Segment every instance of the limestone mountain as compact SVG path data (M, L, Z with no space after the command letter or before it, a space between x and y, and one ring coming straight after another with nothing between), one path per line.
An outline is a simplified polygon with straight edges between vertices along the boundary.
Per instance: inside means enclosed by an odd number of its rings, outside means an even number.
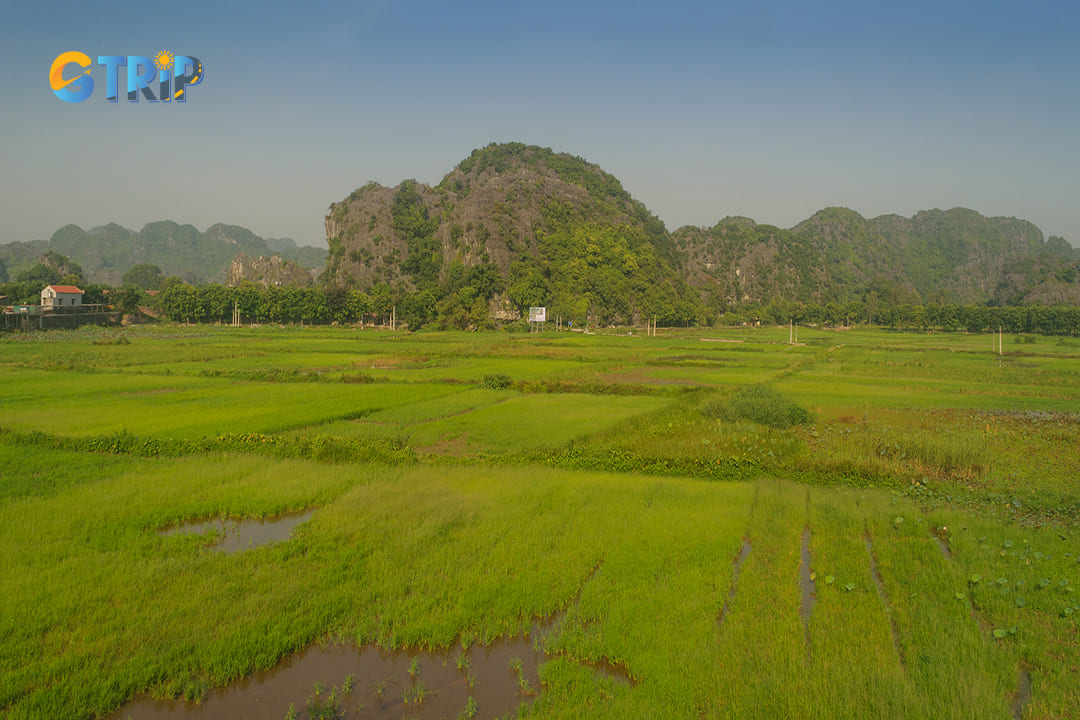
M401 292L429 292L429 305L464 287L481 287L480 294L520 309L538 303L570 316L606 320L632 320L655 315L670 322L706 317L729 305L781 302L898 304L907 302L996 303L1066 301L1080 296L1080 279L1071 272L1080 254L1061 238L1046 239L1033 223L1013 218L987 217L969 209L927 210L908 218L889 214L869 220L847 208L825 208L789 230L731 216L709 228L683 227L671 233L610 174L578 157L516 142L477 149L433 187L409 179L392 188L370 182L331 206L325 220L329 252L325 279L332 284L368 289L383 285Z
M242 253L255 256L276 254L311 268L322 266L327 252L319 248L299 247L290 239L272 239L273 247L263 238L240 226L215 224L202 233L192 225L182 225L172 221L160 221L147 224L137 233L112 222L86 231L75 225L67 225L56 231L48 241L19 242L0 245L0 258L11 275L34 264L47 252L60 253L81 266L84 275L89 282L119 285L125 271L138 264L154 264L161 268L164 274L181 276L197 281L223 281L233 258Z
M1041 231L1028 221L1002 217L988 217L964 208L922 211L910 218L890 214L868 220L847 208L827 208L788 230L758 224L746 218L726 218L711 228L683 227L673 233L675 247L684 255L689 281L708 295L730 303L767 303L774 300L815 303L861 301L870 296L888 303L927 301L953 303L1019 302L1052 297L1073 298L1072 274L1062 269L1075 264L1073 248L1059 237L1046 242ZM1039 287L1048 283L1060 285L1056 289Z
M1064 304L1080 305L1080 256L1056 252L1052 248L1037 255L1025 256L1006 265L993 292L993 304L1000 305L1041 304L1045 305Z
M287 286L308 287L313 284L313 278L310 272L305 270L297 264L278 255L250 258L242 253L234 258L227 273L225 284L234 287L246 282L252 282L266 287L277 286Z
M430 291L436 298L463 286L475 288L483 300L507 300L518 308L545 304L551 313L603 321L628 321L656 315L671 322L693 319L698 308L695 294L678 273L679 258L663 223L627 193L617 179L585 160L545 148L511 143L493 144L472 153L433 187L409 179L392 188L370 182L330 207L325 221L329 248L327 279L333 283L368 288L382 283L410 291Z

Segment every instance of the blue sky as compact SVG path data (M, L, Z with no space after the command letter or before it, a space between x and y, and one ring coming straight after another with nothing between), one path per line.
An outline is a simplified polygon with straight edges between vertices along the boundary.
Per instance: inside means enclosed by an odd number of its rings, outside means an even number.
M0 94L0 242L45 238L65 223L91 226L113 220L133 229L164 217L204 228L216 221L244 225L264 236L288 236L307 244L324 244L323 219L328 205L371 179L390 185L409 177L433 184L474 149L493 141L522 141L582 156L612 173L672 229L685 224L710 225L730 214L789 228L826 205L845 205L867 216L963 206L991 215L1018 216L1080 246L1080 49L1080 9L1073 3L799 1L727 2L442 2L386 0L232 3L45 2L0 8ZM106 103L102 68L94 71L95 93L81 104L63 103L48 88L49 65L66 49L97 55L152 55L162 49L199 57L206 74L184 105Z

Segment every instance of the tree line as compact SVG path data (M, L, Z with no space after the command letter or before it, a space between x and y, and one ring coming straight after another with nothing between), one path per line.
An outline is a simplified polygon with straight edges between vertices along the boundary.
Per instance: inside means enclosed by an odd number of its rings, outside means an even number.
M790 322L831 327L849 327L857 325L872 325L900 331L963 331L977 333L1003 331L1009 333L1030 333L1046 335L1080 335L1080 305L1037 305L997 306L930 303L902 303L894 305L851 301L820 304L777 302L766 305L730 308L718 317L718 323L732 325L745 324L785 325Z
M1028 333L1048 335L1080 335L1080 306L1062 305L987 306L938 303L892 302L869 292L864 300L811 303L779 301L761 305L722 305L712 312L666 283L643 284L635 271L644 266L651 277L663 277L658 257L609 233L576 234L565 230L545 237L546 255L561 258L561 262L515 261L505 282L492 263L466 266L457 260L445 268L440 279L431 278L422 288L411 290L381 282L365 290L332 286L309 288L244 284L234 288L218 284L195 285L176 277L164 277L156 265L137 265L124 274L121 288L85 283L80 268L61 256L48 258L0 287L7 304L37 304L45 284L75 284L85 291L84 303L108 304L127 314L148 305L170 320L181 322L231 322L236 309L242 323L315 324L387 323L393 315L399 324L415 329L495 329L498 325L489 315L490 300L497 295L507 298L511 306L523 313L531 305L546 305L551 317L557 314L579 326L592 322L627 324L636 312L643 320L657 318L659 325L785 325L790 322L829 327L869 325L904 331L947 331Z

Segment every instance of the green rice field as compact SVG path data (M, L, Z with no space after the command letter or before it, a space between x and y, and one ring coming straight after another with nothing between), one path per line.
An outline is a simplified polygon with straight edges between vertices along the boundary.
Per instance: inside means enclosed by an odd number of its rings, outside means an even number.
M800 344L788 345L788 328L695 329L641 333L400 333L339 327L239 328L164 325L0 336L0 718L121 718L133 698L186 700L196 709L214 693L319 643L467 653L530 632L543 655L537 688L524 681L513 707L450 706L405 678L403 718L1080 718L1080 341L1040 337L993 352L990 335L800 329ZM215 551L218 531L162 534L192 520L265 518L313 509L288 539L230 554ZM382 686L362 686L347 709L309 687L295 694L293 718L363 717L382 700ZM252 708L249 717L286 717Z

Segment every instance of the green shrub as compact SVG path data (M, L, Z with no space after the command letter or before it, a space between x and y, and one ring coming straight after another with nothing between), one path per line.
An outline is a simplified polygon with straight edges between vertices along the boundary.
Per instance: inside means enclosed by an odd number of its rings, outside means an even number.
M481 383L482 387L490 389L504 389L510 386L512 382L511 378L507 375L503 374L489 374L484 376Z
M748 421L780 429L810 422L811 418L809 412L773 388L765 385L759 384L738 388L728 400L709 403L702 408L702 412L705 416L730 422Z

